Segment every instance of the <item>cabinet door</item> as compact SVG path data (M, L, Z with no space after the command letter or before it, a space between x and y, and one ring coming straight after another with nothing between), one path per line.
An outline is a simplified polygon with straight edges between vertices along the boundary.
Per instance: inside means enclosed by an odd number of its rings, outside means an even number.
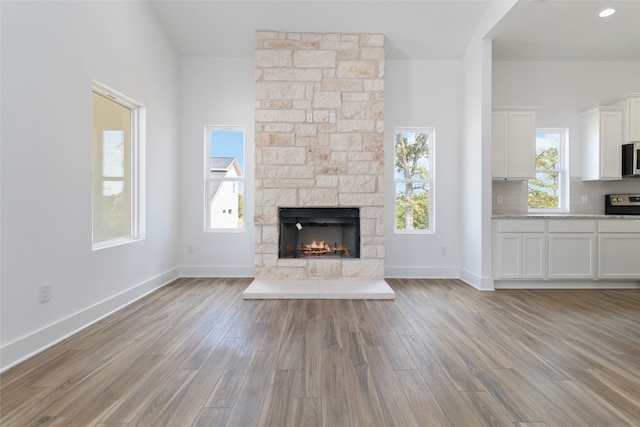
M600 116L600 132L601 148L600 156L601 179L621 179L621 146L623 142L622 133L622 116L620 111L603 111Z
M545 237L543 233L535 233L531 234L522 234L522 278L533 279L543 279L545 276Z
M544 233L499 233L498 242L498 278L505 279L543 279L545 276L545 259L544 244L545 238Z
M549 279L595 279L595 233L549 233Z
M505 112L494 112L492 115L492 177L497 178L503 178L507 177L507 149L508 127L508 114Z
M521 278L522 274L522 257L521 253L522 241L522 235L519 233L499 233L498 238L498 278L507 279Z
M607 107L599 107L581 113L582 165L582 181L601 180L621 180L621 151L623 128L622 114L624 107L618 106L611 106Z
M535 146L536 124L536 113L529 111L517 111L513 112L509 112L508 154L507 166L509 177L530 179L535 177Z
M614 233L600 233L598 244L599 262L598 267L598 277L604 279L640 279L640 234Z

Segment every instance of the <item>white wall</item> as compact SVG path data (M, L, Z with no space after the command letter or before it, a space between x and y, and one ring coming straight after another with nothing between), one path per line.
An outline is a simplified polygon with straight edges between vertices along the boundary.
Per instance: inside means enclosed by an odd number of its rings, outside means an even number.
M182 57L180 61L180 164L181 168L180 185L180 260L182 276L252 277L254 268L254 184L254 64L252 58L204 58ZM220 232L205 232L204 141L206 125L240 125L245 127L245 165L246 173L244 222L246 231ZM194 249L192 254L186 253L189 245Z
M491 277L491 182L490 108L491 40L475 39L468 47L463 60L464 67L463 86L463 134L461 164L462 172L461 208L462 212L461 226L463 253L462 257L461 278L476 288L486 290L494 289Z
M176 53L146 2L2 2L2 81L2 172L1 349L2 369L49 345L176 277L178 261L177 85L178 61ZM146 189L147 239L131 244L92 252L91 196L91 79L96 79L145 105L147 110ZM43 283L52 283L51 302L38 303L38 286Z
M485 38L489 30L516 4L517 0L491 2L463 56L462 98L463 102L461 157L461 217L460 226L462 239L461 278L479 290L493 290L492 268L491 207L491 126L492 66L491 62L492 48L491 40Z
M539 107L537 114L537 127L546 127L569 128L570 154L570 176L581 176L580 159L580 113L591 108L613 102L627 94L640 92L640 62L591 62L569 61L564 62L552 61L493 61L492 95L494 106L526 105Z
M385 70L385 156L387 183L385 201L385 271L388 277L458 277L460 260L459 207L459 156L461 92L460 81L461 72L460 63L455 61L388 61ZM181 216L181 274L185 276L253 276L253 204L254 152L253 135L254 107L253 58L182 58L180 62ZM434 126L436 130L436 186L436 233L429 235L393 234L393 129L400 126ZM246 125L247 196L245 232L216 232L208 233L204 231L204 183L203 176L204 128L206 124ZM440 255L442 246L447 247L447 256ZM187 246L193 246L193 254L187 254Z
M457 61L393 61L387 61L385 68L385 175L385 273L387 277L458 277L460 262L460 186L461 92L461 63ZM435 127L435 234L394 234L395 199L394 174L394 129L400 127ZM441 254L442 247L446 248L446 255Z

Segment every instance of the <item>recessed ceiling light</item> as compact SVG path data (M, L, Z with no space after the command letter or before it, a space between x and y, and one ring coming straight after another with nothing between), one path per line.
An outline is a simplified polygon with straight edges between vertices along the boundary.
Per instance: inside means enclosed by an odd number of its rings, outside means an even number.
M608 8L603 10L599 13L599 17L603 18L606 17L613 15L616 11L617 10L612 8Z

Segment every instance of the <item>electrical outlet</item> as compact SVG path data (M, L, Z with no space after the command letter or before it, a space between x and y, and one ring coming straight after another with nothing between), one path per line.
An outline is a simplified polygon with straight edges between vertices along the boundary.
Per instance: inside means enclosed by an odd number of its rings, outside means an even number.
M502 204L503 202L503 197L502 195L498 195L496 199L497 204Z
M308 123L312 123L313 121L313 114L311 113L307 113L306 116L306 122Z
M588 203L588 199L587 195L582 195L581 199L581 203L583 204L587 204Z
M45 303L50 301L51 297L51 284L49 283L44 283L39 286L39 292L38 294L40 303Z
M447 255L447 248L446 246L442 246L440 249L440 255L443 256Z
M334 124L336 123L336 113L334 112L330 112L329 115L329 123Z
M189 254L194 254L194 249L193 245L188 245L186 249L188 255Z

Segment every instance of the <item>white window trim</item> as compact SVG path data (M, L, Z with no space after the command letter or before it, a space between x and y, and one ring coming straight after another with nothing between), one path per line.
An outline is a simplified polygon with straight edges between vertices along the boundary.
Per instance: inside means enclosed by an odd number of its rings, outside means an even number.
M243 222L243 228L212 228L210 222L210 207L208 201L209 179L209 165L208 161L210 156L211 136L212 131L243 131L243 154L246 162L246 126L242 125L205 125L204 132L204 148L203 165L204 187L203 197L204 205L203 217L204 231L207 233L246 233L246 222ZM234 181L244 183L243 206L243 211L246 215L246 171L242 170L242 177L232 178L226 178L225 181Z
M537 128L535 133L552 133L559 134L561 138L559 150L560 164L561 168L552 170L535 170L536 174L539 172L558 172L559 182L559 194L560 204L559 208L528 208L528 212L536 214L549 213L566 213L570 211L570 179L569 172L568 149L568 129L564 128ZM528 193L528 181L527 183L527 195Z
M131 146L131 235L97 242L93 240L92 232L92 250L99 250L136 242L146 238L146 119L146 108L141 104L100 82L93 79L92 84L92 91L111 99L124 106L131 109L132 113ZM92 209L92 224L93 222L94 214Z
M435 127L395 127L393 133L393 178L393 202L394 234L435 234L435 223L436 219L435 210L435 159L436 153L435 134L436 132ZM424 133L429 133L429 180L416 179L412 180L400 179L395 178L396 171L395 168L395 134L401 132ZM414 229L410 230L397 228L396 204L396 184L404 182L424 182L428 184L429 192L429 229L425 230L419 229Z

